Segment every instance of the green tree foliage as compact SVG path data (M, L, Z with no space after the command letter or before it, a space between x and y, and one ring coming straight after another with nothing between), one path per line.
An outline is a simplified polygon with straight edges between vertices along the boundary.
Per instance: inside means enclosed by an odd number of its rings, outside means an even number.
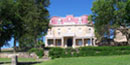
M0 42L2 45L0 46L3 46L5 42L7 42L12 36L14 39L14 51L16 51L16 42L19 42L19 46L20 45L23 47L27 47L25 46L23 45L25 45L33 47L32 46L32 45L36 45L37 41L37 39L41 37L44 34L42 33L46 33L48 27L49 13L47 9L47 8L49 4L49 0L0 0Z
M19 10L19 12L20 14L22 9L23 14L20 15L22 15L21 17L27 27L24 28L26 28L25 31L26 35L20 38L19 41L19 42L23 43L21 45L29 41L31 42L29 43L28 44L28 45L32 43L34 44L32 45L36 47L38 42L37 39L41 37L42 35L43 37L43 33L45 34L47 30L49 21L49 20L48 16L49 18L49 13L46 7L48 7L49 3L49 0L29 0L25 2L24 0L20 0L20 6L18 6L22 8Z
M14 7L15 7L14 2L11 0L0 0L0 47L1 47L6 44L7 44L9 40L10 40L13 33L13 29L14 27L13 26L13 22L12 21L15 14L13 6Z
M95 23L95 32L96 36L99 40L103 40L102 39L104 36L105 34L109 39L110 35L110 31L111 33L110 29L116 29L120 27L121 26L127 27L130 26L129 23L130 25L129 15L130 15L127 10L128 10L130 9L129 4L129 2L130 0L95 0L97 1L93 2L92 12L93 12L92 18Z

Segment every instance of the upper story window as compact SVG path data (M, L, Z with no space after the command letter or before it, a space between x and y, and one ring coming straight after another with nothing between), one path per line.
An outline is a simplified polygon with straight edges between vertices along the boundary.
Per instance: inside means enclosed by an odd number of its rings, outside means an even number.
M68 28L68 32L70 33L71 32L71 28Z
M91 28L88 29L91 30Z
M78 20L79 24L81 24L82 23L82 19L80 17Z
M50 32L50 35L52 35L52 32Z
M59 35L62 33L58 32L58 36Z
M78 28L78 32L81 33L82 32L82 28Z
M80 30L81 30L81 28L77 28Z
M61 30L60 28L56 29L58 30L58 35L62 34L61 33L60 34Z
M68 28L68 30L71 30L71 28Z
M50 29L48 29L48 35L52 35L52 30Z
M89 28L88 28L86 32L89 33L91 33L91 30L93 29Z
M58 24L62 23L61 22L61 19L58 19Z
M58 30L61 30L59 27Z

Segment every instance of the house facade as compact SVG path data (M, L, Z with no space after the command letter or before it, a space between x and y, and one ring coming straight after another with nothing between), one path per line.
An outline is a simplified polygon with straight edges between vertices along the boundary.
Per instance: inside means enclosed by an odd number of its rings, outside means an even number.
M65 17L59 17L55 16L50 19L49 26L52 28L48 29L47 35L45 37L45 47L60 47L64 48L69 47L73 47L73 48L85 46L96 46L95 43L95 39L94 30L92 22L90 22L88 21L88 17L89 16L85 15L79 17L75 17L72 15L68 15Z

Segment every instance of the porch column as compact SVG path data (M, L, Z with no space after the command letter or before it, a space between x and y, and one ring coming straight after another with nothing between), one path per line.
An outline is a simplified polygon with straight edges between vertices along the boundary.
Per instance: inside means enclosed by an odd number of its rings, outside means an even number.
M67 40L68 39L64 38L65 42L64 47L67 48Z
M48 45L48 38L45 38L45 47L49 46Z
M93 38L93 45L96 46L95 42L95 38Z
M64 38L62 36L61 43L62 47L64 47Z
M73 39L73 47L74 49L76 45L75 41L76 43L75 36Z
M84 46L84 38L82 38L82 46Z
M53 45L56 46L55 37L53 40Z

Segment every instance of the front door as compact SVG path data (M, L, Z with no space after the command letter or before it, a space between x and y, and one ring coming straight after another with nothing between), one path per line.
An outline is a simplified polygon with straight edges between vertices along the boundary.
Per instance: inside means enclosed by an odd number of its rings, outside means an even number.
M73 42L71 41L73 41L72 38L68 38L67 41L67 45L68 47L72 47Z

